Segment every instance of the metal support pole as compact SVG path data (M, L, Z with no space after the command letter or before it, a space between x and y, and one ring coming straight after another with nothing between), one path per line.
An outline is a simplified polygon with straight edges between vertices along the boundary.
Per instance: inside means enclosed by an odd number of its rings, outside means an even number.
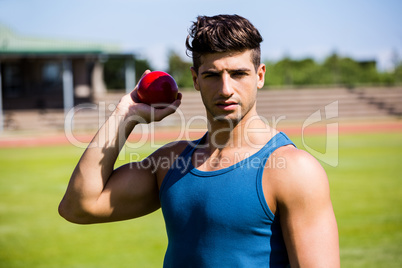
M0 62L0 132L1 134L4 130L4 119L3 108L2 91L2 83L1 66L1 60Z
M72 67L71 60L69 60L65 59L64 61L63 59L63 73L62 77L63 83L63 100L64 110L65 116L74 106L74 91L73 84Z
M134 60L132 59L126 59L125 70L125 81L126 93L129 93L134 89L135 85L135 79L136 81L135 73L135 69Z

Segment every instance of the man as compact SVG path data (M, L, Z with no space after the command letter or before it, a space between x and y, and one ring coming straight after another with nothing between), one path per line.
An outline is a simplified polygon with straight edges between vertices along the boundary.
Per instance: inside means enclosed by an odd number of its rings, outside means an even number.
M157 150L141 162L128 164L114 170L113 166L124 143L135 126L142 122L160 121L180 106L181 96L168 108L156 109L133 100L129 94L123 97L112 115L97 133L75 168L65 195L59 207L60 214L69 221L83 224L116 221L136 218L152 212L161 207L165 219L169 243L165 256L164 267L289 267L339 267L338 233L329 193L328 181L324 170L312 156L296 148L287 136L266 125L256 112L256 91L263 87L266 68L260 61L260 45L262 39L258 31L248 20L236 15L221 15L212 17L200 16L192 26L186 44L193 57L192 75L195 89L200 92L206 111L208 122L208 132L198 141L182 141L171 143Z

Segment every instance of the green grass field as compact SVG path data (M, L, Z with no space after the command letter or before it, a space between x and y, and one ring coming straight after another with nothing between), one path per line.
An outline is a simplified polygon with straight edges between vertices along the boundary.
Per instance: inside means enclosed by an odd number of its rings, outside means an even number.
M65 190L70 175L83 150L70 146L47 147L15 148L0 148L0 266L9 268L18 267L97 267L161 267L167 242L162 216L160 210L140 219L116 223L83 226L69 223L60 217L57 212L58 204ZM339 165L334 167L323 164L329 176L333 203L339 227L341 260L342 267L401 267L402 261L402 133L383 134L345 135L339 138ZM309 147L320 148L325 144L325 137L316 136L309 138ZM119 161L119 165L129 160L129 150ZM303 148L299 137L292 137L299 147ZM141 148L144 156L150 152L150 148Z

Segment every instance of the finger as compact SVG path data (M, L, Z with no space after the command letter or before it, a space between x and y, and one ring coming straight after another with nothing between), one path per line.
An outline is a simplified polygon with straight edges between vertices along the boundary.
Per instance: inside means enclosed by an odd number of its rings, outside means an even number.
M138 81L134 89L135 91L137 88L139 83L143 77L147 75L147 74L151 72L149 69L145 70L144 72Z
M131 96L134 101L138 103L140 102L138 98L137 90L138 88L139 83L143 77L147 75L147 74L151 72L149 69L145 70L144 72L138 81L136 85L132 91L130 93Z
M145 70L140 79L140 80L146 75L151 72L148 68L147 70Z
M156 108L154 111L155 121L159 121L163 119L165 117L169 115L174 113L180 105L181 103L181 99L176 99L173 103L162 109L160 108Z

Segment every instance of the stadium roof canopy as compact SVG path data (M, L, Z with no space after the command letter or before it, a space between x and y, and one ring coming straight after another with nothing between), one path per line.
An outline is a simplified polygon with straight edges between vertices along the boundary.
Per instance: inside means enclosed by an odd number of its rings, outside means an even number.
M42 54L60 54L64 55L69 54L123 54L119 46L114 44L101 44L93 42L51 39L22 36L16 33L9 28L3 25L0 25L0 55L4 56L7 55L25 55L27 56L32 55L39 56Z

